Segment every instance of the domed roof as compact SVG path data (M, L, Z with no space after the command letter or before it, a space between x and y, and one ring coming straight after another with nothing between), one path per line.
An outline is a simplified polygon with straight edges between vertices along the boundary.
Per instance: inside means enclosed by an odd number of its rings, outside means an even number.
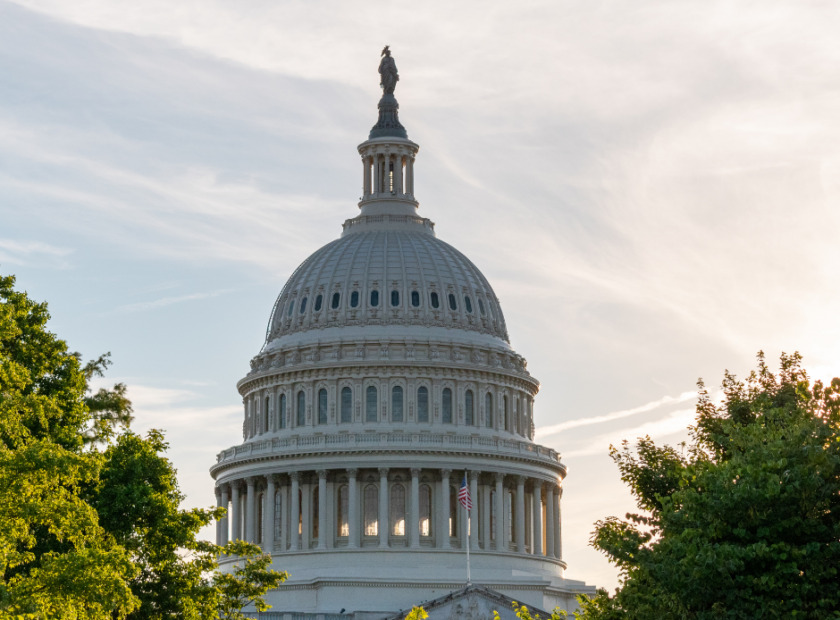
M361 217L346 222L344 236L321 248L304 261L291 276L276 301L268 327L267 344L281 339L273 348L286 346L298 333L336 328L360 327L362 331L352 330L354 335L367 338L392 335L422 337L431 329L439 335L442 327L451 338L458 332L508 349L508 338L504 318L497 298L487 279L467 257L450 245L436 238L429 220L420 218L380 217ZM406 326L413 328L410 334L404 330ZM401 223L392 220L413 220Z

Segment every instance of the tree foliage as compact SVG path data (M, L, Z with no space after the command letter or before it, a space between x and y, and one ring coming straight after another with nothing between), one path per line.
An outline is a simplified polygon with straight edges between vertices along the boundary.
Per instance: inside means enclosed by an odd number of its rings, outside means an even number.
M642 512L599 522L591 542L622 570L623 585L612 598L602 591L584 610L588 618L664 618L695 619L728 618L840 618L840 379L834 379L829 386L809 381L798 354L781 356L781 372L773 374L759 353L758 368L742 383L727 371L723 383L724 402L716 406L701 380L696 424L691 430L692 441L681 450L656 446L648 437L638 441L635 453L625 441L621 450L612 447L611 454Z

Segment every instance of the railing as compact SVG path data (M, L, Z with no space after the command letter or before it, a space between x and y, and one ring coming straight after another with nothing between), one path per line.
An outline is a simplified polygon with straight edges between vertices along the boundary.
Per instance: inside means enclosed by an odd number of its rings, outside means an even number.
M273 453L327 451L334 450L336 446L351 451L356 447L367 449L371 445L377 445L384 448L391 446L401 449L428 449L431 445L443 450L448 449L462 452L467 450L478 453L520 454L533 458L560 463L560 455L553 449L524 441L465 435L420 433L368 432L364 433L346 433L326 435L298 436L258 441L230 448L219 453L216 460L219 464L251 456L263 456Z

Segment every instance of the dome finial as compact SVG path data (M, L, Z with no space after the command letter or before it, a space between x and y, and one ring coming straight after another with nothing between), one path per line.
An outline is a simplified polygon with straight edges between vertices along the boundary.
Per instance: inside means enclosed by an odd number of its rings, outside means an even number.
M399 104L393 94L397 83L400 79L394 59L391 55L390 46L386 44L381 53L381 59L378 71L381 77L380 85L383 90L383 95L378 105L379 117L377 124L370 130L369 139L384 137L397 137L407 139L407 133L405 129L400 123L398 117Z

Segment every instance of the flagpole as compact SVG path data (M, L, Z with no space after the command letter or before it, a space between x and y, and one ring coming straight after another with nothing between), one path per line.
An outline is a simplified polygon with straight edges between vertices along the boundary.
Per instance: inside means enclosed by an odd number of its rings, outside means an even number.
M466 527L467 531L466 544L467 571L467 586L471 585L470 564L470 556L469 552L470 548L470 511L471 510L467 509L467 518Z

